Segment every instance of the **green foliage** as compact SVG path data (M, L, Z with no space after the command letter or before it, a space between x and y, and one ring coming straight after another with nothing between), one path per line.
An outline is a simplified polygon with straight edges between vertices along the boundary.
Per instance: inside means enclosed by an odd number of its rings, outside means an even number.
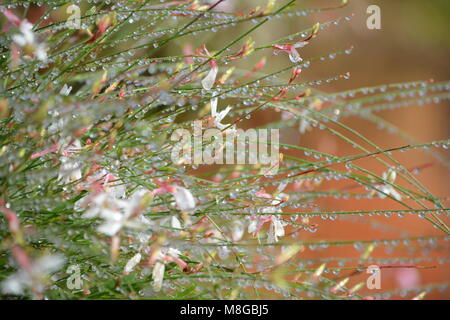
M394 265L423 262L422 251L448 247L448 208L419 181L414 168L408 168L396 160L396 153L426 150L448 169L448 162L441 151L449 148L450 140L421 143L377 115L380 111L416 105L439 103L450 98L450 82L415 81L328 93L319 86L347 79L348 73L308 81L292 76L296 70L313 68L316 63L351 54L352 48L322 48L331 52L291 63L285 51L277 58L270 56L281 47L307 40L312 43L332 26L350 22L350 16L312 26L269 43L253 43L250 38L254 33L270 31L270 20L304 16L341 8L346 1L329 8L302 8L293 1L279 1L272 6L265 3L254 12L230 13L189 1L95 1L74 1L81 9L80 29L67 29L67 9L71 1L45 1L4 1L0 45L0 212L0 274L5 298L94 299L154 299L314 298L333 299L362 298L367 295L354 292L362 286L351 279L354 274L362 274L369 263ZM210 121L209 112L213 98L219 98L219 110L231 105L225 123L245 126L260 113L269 113L274 120L258 128L296 128L301 124L306 128L326 132L354 147L355 153L347 156L333 155L301 145L280 144L283 155L278 174L268 175L257 165L201 166L172 162L171 152L178 141L169 139L176 129L190 129L194 120ZM303 240L303 234L318 230L314 221L317 216L329 221L359 218L375 229L382 228L370 217L378 215L403 217L408 213L424 219L436 227L436 235L412 236L408 231L393 239ZM384 150L343 121L349 117L358 117L404 137L410 144ZM322 207L319 200L327 197L345 200L349 198L385 198L386 209L338 211ZM21 26L14 24L14 16L22 21L30 11L43 12L33 26L34 42L23 46L13 36L20 34ZM304 251L336 248L352 245L363 252L360 258L339 257L331 252L326 259L304 257ZM71 274L65 271L73 264L79 268L82 286L74 290L67 287ZM287 66L275 71L255 67L264 56L269 66L272 59L286 59ZM204 90L201 82L211 70L212 62L220 69L212 90ZM351 181L358 189L322 188L321 184L328 180ZM377 260L372 253L378 246L396 249L395 258ZM414 295L423 291L448 288L448 283L437 283L403 292ZM269 241L275 223L281 223L285 230L278 242ZM162 289L158 292L155 278L157 265L164 265ZM385 170L373 173L364 160L377 161ZM217 37L228 39L213 51L207 41ZM138 253L141 258L128 272L123 269ZM190 193L196 201L195 210L187 210ZM248 232L248 227L257 220L259 232ZM12 285L20 287L21 294L13 295L10 291ZM39 58L40 45L45 45L45 58ZM112 231L111 219L120 225L116 232ZM389 209L389 203L398 203L402 209ZM399 292L382 291L390 296ZM210 55L201 50L204 44ZM350 282L340 282L349 276Z

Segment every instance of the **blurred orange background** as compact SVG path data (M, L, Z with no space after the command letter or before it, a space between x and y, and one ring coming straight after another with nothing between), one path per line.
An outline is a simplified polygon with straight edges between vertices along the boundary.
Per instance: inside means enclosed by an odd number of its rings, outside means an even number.
M333 60L315 63L301 74L305 80L326 78L349 71L352 75L350 80L334 82L319 89L330 92L398 82L433 79L439 82L450 78L449 54L450 50L450 40L448 33L450 26L450 1L404 1L373 1L357 0L340 10L324 12L301 18L290 19L288 24L283 22L269 34L261 34L261 41L266 42L302 29L316 22L326 22L342 16L353 16L352 20L333 27L322 33L308 46L302 49L302 55L306 58L344 49L354 45L353 53L348 56L340 56ZM428 222L414 214L403 218L393 217L355 217L329 222L316 217L313 221L319 224L317 233L302 232L299 237L303 240L316 239L344 240L398 238L405 236L444 235ZM443 246L430 250L420 250L411 255L406 249L390 251L384 246L377 247L371 256L376 258L411 257L432 257L434 261L421 263L417 265L434 267L429 269L382 269L382 290L361 290L366 294L376 295L378 291L388 291L407 287L412 284L421 285L436 283L448 283L450 279L450 269L448 263L440 264L435 261L439 258L449 259L449 245L444 242ZM449 139L450 102L446 101L441 103L390 110L376 113L380 117L396 126L419 142ZM448 206L450 172L448 168L439 163L427 152L420 150L392 154L395 158L407 168L412 168L426 164L433 163L418 175L418 179L437 197L446 198L443 205ZM281 131L282 142L305 146L340 156L355 154L359 152L344 141L322 131L315 130L300 136L296 128ZM337 200L329 197L319 201L323 211L342 211L404 209L400 204L388 199ZM368 121L354 117L345 119L344 123L362 134L383 149L405 145L410 143L397 134L391 134ZM325 258L329 256L358 257L363 253L350 246L344 246L318 251L305 250L304 257ZM366 25L367 14L366 9L371 3L381 7L381 30L369 30ZM358 162L365 168L380 175L385 169L376 161L366 160ZM302 6L318 7L335 5L337 1L302 1ZM443 291L433 290L426 299L450 299L450 290ZM353 184L353 182L324 182L322 189L339 188ZM369 275L363 273L353 278L350 283L366 280ZM261 113L259 121L268 123L272 120L270 115ZM389 226L387 231L374 224ZM448 166L448 153L443 154ZM350 190L364 192L363 188ZM394 298L403 298L397 294ZM410 203L417 209L417 204ZM339 275L350 274L350 271Z

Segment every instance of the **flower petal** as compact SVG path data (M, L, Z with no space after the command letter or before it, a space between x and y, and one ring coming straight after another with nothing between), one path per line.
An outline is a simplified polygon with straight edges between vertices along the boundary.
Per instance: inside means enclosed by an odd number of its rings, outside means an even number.
M180 210L184 212L193 213L196 206L196 202L195 199L192 194L188 189L181 187L177 186L174 192L173 193L177 206Z
M217 112L218 98L216 97L212 99L211 100L210 104L211 108L211 113L212 117L216 117L217 116Z
M130 259L125 266L124 271L124 272L128 274L129 273L133 271L137 264L141 261L142 255L139 253L138 253Z
M289 57L291 61L291 62L296 63L301 62L302 60L302 58L301 58L299 53L298 52L295 48L292 48L289 53Z
M202 85L205 90L211 90L215 82L215 80L217 76L218 71L218 67L216 66L214 67L212 67L205 78L201 81Z
M164 263L160 262L156 262L155 267L154 265L152 273L153 285L153 289L156 291L160 291L162 286L164 275L165 267Z

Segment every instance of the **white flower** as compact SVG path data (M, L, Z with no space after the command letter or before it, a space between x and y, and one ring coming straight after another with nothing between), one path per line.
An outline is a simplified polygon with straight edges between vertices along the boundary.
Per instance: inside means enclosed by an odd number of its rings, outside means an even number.
M171 219L171 227L175 229L181 229L182 227L180 222L178 218L174 216L172 216Z
M121 199L125 197L126 191L126 187L125 185L116 183L117 184L115 184L110 183L106 185L109 194L116 199Z
M396 175L396 171L391 168L389 168L387 172L383 172L382 177L383 179L389 181L387 182L393 183L395 182L397 174Z
M64 84L62 89L60 90L60 94L66 96L68 96L70 93L72 89L73 88L66 85L68 84Z
M141 215L137 217L133 216L137 210L141 205L143 198L147 192L146 190L139 190L132 195L130 199L124 200L116 200L116 204L120 210L117 211L105 210L102 217L106 221L97 229L101 232L111 236L115 235L120 230L125 227L136 229L142 228L146 225L151 225L150 221Z
M141 261L142 255L139 253L138 253L132 257L127 263L125 266L124 271L127 275L128 274L133 271L137 264Z
M387 194L391 196L395 199L399 201L402 199L401 195L391 185L384 185L379 189L384 193L379 193L380 198L385 198L385 194Z
M392 185L386 183L384 184L380 184L377 189L378 189L382 192L377 192L379 197L381 198L385 198L386 194L391 196L398 201L399 201L403 198L400 194ZM394 184L396 177L396 171L390 168L388 171L383 173L382 178L390 183Z
M257 220L256 218L251 220L248 226L248 228L247 232L251 234L256 232L258 225L258 218Z
M58 179L61 179L64 184L65 184L78 180L82 178L82 173L80 168L80 164L76 161L67 157L62 157L60 158L61 164L58 175Z
M12 38L15 43L22 47L26 46L26 45L31 43L31 44L35 42L35 37L33 31L32 32L33 25L26 20L22 20L20 24L19 28L22 34L13 35Z
M117 211L114 211L106 209L101 212L102 214L102 218L104 219L104 223L100 225L97 229L100 232L105 234L109 236L113 236L117 233L127 224L127 220L125 216L121 213Z
M234 242L241 240L244 234L244 225L240 220L236 220L235 222L234 220L231 230L231 237Z
M196 205L196 201L192 194L188 189L178 186L176 186L172 194L173 194L177 206L181 211L190 213L192 214L195 210Z
M221 122L227 115L232 108L230 106L220 112L217 112L218 98L216 97L211 100L210 105L211 103L211 116L212 116L214 120L214 124L218 129L222 130L229 126L230 125L222 124Z
M103 223L98 227L98 231L103 233L109 236L113 236L119 232L122 228L126 227L136 229L141 229L152 223L141 215L135 216L136 211L141 205L143 198L147 192L146 190L140 190L135 192L131 198L124 200L120 200L109 194L108 191L96 195L90 204L90 207L83 216L83 218L88 218L99 217L103 219Z
M105 191L93 197L88 206L88 210L84 213L82 217L85 218L92 218L96 217L101 216L101 211L104 209L108 208L108 200L107 202L108 195ZM82 209L83 207L84 202L86 202L86 199L82 198L76 203L79 208Z
M72 144L65 144L64 142L62 147L64 156L61 157L60 160L61 163L58 174L58 179L63 181L64 184L69 183L78 180L82 178L81 165L79 162L70 157L70 154L76 152L81 149L81 144L79 140L75 140Z
M108 172L104 169L102 169L96 177L98 181L98 179L103 179L102 186L107 190L109 195L110 195L116 199L121 199L125 198L126 190L126 186L122 183L119 182L121 181L115 181L119 179L118 178ZM135 195L137 195L136 192Z
M300 55L296 49L299 48L301 48L307 45L309 43L307 42L300 42L293 45L289 53L289 57L291 62L296 63L300 62L303 60Z
M125 197L126 191L126 186L118 181L118 179L106 170L103 168L98 170L97 170L93 176L88 176L86 179L86 186L87 188L94 183L101 183L101 184L105 191L107 191L108 195L115 199L121 199Z
M259 232L264 223L270 222L270 225L268 233L268 242L271 243L277 242L279 238L285 235L284 226L287 224L275 213L281 213L283 212L279 205L283 200L282 200L285 195L281 193L288 184L284 183L279 185L274 195L269 206L259 209L261 214L253 216L248 227L248 232L255 234ZM259 196L264 197L272 197L269 195L265 196L265 192Z
M279 238L285 235L284 227L285 223L279 218L277 216L273 215L272 217L268 235L268 242L271 243L278 242Z
M270 226L268 236L268 242L273 243L278 242L278 238L285 235L284 226L287 224L277 215L271 215L269 219L271 223ZM269 213L269 209L271 213L282 213L282 209L277 205L280 204L284 195L282 192L287 184L284 183L279 185L276 192L278 194L271 203L274 206L272 207L265 208L261 211Z
M275 52L274 50L274 54L277 54L277 51L280 51L285 52L289 55L289 59L294 63L297 63L302 61L302 59L300 55L296 49L299 48L306 46L309 43L304 41L303 42L299 42L292 45L276 45L272 47L276 50Z
M289 56L291 62L296 63L297 63L303 60L300 56L300 55L296 49L299 48L306 46L309 42L308 41L316 36L318 31L319 31L320 25L321 24L317 23L313 26L310 36L305 39L299 42L294 44L280 45L275 45L274 44L273 49L275 49L274 54L277 54L277 50L278 51L286 52Z
M20 24L19 28L22 34L17 34L12 36L12 40L18 45L23 48L26 52L30 51L36 58L44 62L47 60L47 56L45 44L37 42L34 32L32 31L33 25L26 20L23 20Z
M224 259L228 259L229 256L231 252L231 249L227 246L220 246L218 249L218 254L219 258Z
M214 123L214 126L221 130L223 130L228 127L230 126L230 128L226 131L232 134L236 133L236 125L222 124L221 121L225 118L232 108L229 106L225 109L220 112L217 112L218 100L217 96L216 98L211 99L210 106L211 104L211 115L213 119Z
M211 90L215 82L216 76L217 78L218 69L217 65L214 63L207 75L201 82L202 83L202 87L206 90Z
M47 60L47 55L46 50L43 44L38 44L34 53L38 59L44 62Z
M181 221L176 217L178 216L172 215L174 216L169 216L159 220L159 225L164 228L169 228L178 229L176 230L172 230L170 231L176 232L182 229L183 228L182 225Z
M26 288L32 288L40 292L44 289L45 283L50 273L58 270L64 263L64 258L60 255L46 255L35 260L31 265L30 271L21 268L3 281L1 284L2 293L17 295L23 294Z
M61 131L67 125L68 119L69 118L60 118L60 119L52 121L47 130L49 134L53 135Z
M181 253L178 249L170 248L167 251L167 255L172 257L174 258L178 258Z

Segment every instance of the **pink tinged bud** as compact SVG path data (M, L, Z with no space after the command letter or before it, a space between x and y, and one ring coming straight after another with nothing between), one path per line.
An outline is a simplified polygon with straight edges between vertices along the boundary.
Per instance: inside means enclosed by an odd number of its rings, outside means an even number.
M167 258L166 256L166 262L174 262L179 265L182 270L183 270L187 267L187 263L182 260L181 258L168 256Z
M169 193L174 193L176 189L176 187L174 186L165 185L161 185L161 187L153 190L151 193L153 195Z
M290 84L301 74L302 70L301 68L294 68L292 77L290 78L289 83Z
M99 29L100 33L103 34L109 26L110 25L110 21L109 18L105 18L103 19L97 24Z
M263 191L259 191L254 194L258 197L261 197L269 199L273 198L271 197L273 196Z
M21 20L10 10L4 10L3 13L4 15L9 21L17 26L19 26L21 22ZM0 9L2 9L1 7Z
M211 90L215 82L217 76L218 70L218 69L217 65L214 64L210 70L205 78L201 81L203 89L207 90Z
M244 79L250 78L253 74L257 72L262 68L265 66L266 62L266 58L264 56L253 69L245 75L244 74Z
M12 253L16 261L22 269L27 270L25 271L31 272L32 268L32 264L30 259L23 249L16 245L15 244L12 248Z
M254 70L257 71L264 67L266 63L266 59L264 56L258 63L255 67Z
M165 191L171 193L175 192L175 188L177 187L171 186L166 186L166 190L168 191Z
M18 233L19 231L19 224L18 220L16 216L14 216L13 219L9 220L9 228L12 233Z
M181 269L185 269L187 267L187 263L185 262L180 258L179 259L180 251L178 250L173 248L169 248L166 255L165 254L164 261L167 262L173 262L177 263L180 267Z
M256 219L251 222L253 222L249 227L249 233L250 231L250 230L254 230L254 236L259 233L264 224L265 223L270 221L270 218L265 217L263 216L259 216L257 221Z
M9 230L13 233L18 233L20 228L19 221L16 214L11 210L6 207L0 207L0 212L2 212L4 214L8 221L9 225Z
M152 196L153 195L161 194L166 192L167 191L163 188L158 188L151 191Z
M58 152L58 145L56 144L54 144L52 148L48 149L45 150L34 154L32 154L30 158L33 159L43 156L50 153L54 153Z
M274 45L273 48L277 50L283 51L287 51L289 50L291 46L287 45ZM276 54L276 51L275 52Z

